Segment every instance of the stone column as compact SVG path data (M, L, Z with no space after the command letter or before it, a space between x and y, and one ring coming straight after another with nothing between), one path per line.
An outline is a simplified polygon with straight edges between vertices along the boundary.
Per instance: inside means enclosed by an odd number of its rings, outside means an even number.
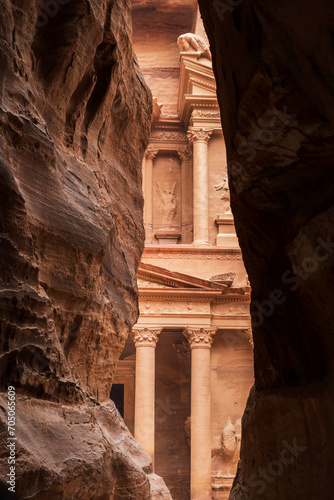
M192 158L192 154L189 148L184 148L180 150L179 149L178 153L181 163L181 184L182 188L181 213L181 223L182 243L187 244L193 242L192 231L192 182L191 167L190 163Z
M149 147L146 153L145 172L145 183L144 196L145 218L146 243L152 243L153 237L153 173L154 159L158 152L158 150L151 147Z
M210 353L213 337L217 330L215 329L196 329L186 328L186 334L190 343L191 353L191 500L212 500L212 494L211 453L211 387Z
M156 329L142 328L134 330L133 336L136 348L136 366L135 389L135 413L134 436L137 441L151 456L154 466L154 448L155 426L155 349L161 329Z
M208 130L203 128L189 127L187 135L190 142L193 143L193 198L194 232L194 244L205 245L209 245L209 223L208 219L209 213L208 209L209 205L208 201L208 143L213 130Z

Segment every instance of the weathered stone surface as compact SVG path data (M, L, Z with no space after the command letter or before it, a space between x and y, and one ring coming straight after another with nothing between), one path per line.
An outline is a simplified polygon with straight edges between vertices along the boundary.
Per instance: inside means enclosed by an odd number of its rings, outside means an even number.
M196 0L133 0L133 42L140 66L144 76L153 94L163 106L162 115L177 115L178 86L179 82L179 51L176 43L178 36L190 31L194 24L194 13Z
M234 500L267 499L332 499L334 490L334 478L331 472L334 458L333 405L333 306L333 207L334 185L333 160L334 112L332 31L333 17L332 3L325 0L315 3L296 1L266 2L262 0L231 2L199 0L211 45L227 149L231 202L240 243L253 291L252 301L253 329L255 348L255 386L251 393L243 420L243 441L238 475L230 498Z
M20 498L119 498L151 499L148 474L151 469L149 457L135 444L108 399L116 363L128 334L137 318L136 271L143 247L144 234L142 223L141 162L149 134L151 107L151 95L139 71L131 46L131 4L126 0L81 1L65 0L49 2L3 0L0 9L0 44L1 48L0 105L0 211L1 237L0 253L1 369L1 409L6 408L5 392L8 385L15 385L17 395L17 491ZM5 413L1 413L1 483L7 471Z

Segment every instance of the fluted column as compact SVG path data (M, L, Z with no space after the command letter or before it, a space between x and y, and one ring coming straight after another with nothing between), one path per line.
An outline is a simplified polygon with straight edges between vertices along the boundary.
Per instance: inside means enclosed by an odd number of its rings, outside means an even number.
M145 178L144 201L145 220L146 242L148 243L152 243L153 233L153 173L154 159L158 152L158 150L151 147L150 146L146 152L145 171Z
M194 244L209 244L209 219L208 181L208 143L213 130L204 129L204 128L189 127L187 135L189 140L193 145L193 200L194 222Z
M196 329L186 328L186 334L190 344L191 352L191 500L212 500L212 494L211 451L211 388L210 351L214 334L216 333L216 329Z
M142 328L133 330L133 336L136 348L136 369L135 392L135 418L134 433L136 441L151 455L154 466L154 448L155 426L155 349L161 329L156 329Z
M192 158L192 154L189 148L184 148L180 150L179 149L178 153L181 163L181 178L182 194L181 213L182 239L182 243L192 243L192 184L192 180L190 164Z

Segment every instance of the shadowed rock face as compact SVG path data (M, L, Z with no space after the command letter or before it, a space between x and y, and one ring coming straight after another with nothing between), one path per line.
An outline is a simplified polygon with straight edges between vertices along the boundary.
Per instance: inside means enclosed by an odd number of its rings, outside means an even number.
M333 5L325 0L315 3L296 1L267 2L260 0L233 2L199 0L200 6L211 45L227 149L232 208L244 259L253 290L251 307L255 348L255 386L251 393L243 420L243 440L238 474L230 497L234 500L264 499L268 500L333 499L334 477L331 471L334 458L333 356L334 346L333 290L334 218L333 124L334 118L334 60L332 48Z
M142 223L141 160L148 141L151 109L151 95L142 78L132 51L130 2L123 0L53 0L48 2L33 0L2 0L0 11L0 142L0 235L1 407L7 409L7 386L16 386L16 492L19 498L108 499L150 499L168 490L151 473L151 459L134 442L109 397L112 377L126 338L137 318L136 271L143 247L144 235ZM0 463L2 485L8 468L6 412L1 412L1 440Z

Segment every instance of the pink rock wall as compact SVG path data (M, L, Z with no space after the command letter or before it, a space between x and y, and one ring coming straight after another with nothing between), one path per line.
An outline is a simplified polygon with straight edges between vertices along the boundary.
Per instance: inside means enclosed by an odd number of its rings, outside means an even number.
M6 392L8 385L16 387L16 492L19 498L85 499L156 498L154 492L164 488L157 479L146 474L151 472L150 458L134 442L108 398L116 362L138 314L137 305L136 272L143 248L144 234L142 222L141 163L150 132L151 95L139 71L131 46L131 4L125 0L96 2L92 1L56 0L47 2L3 0L0 10L1 71L0 76L0 227L1 407L1 485L5 484L8 463L6 410L7 406Z
M251 0L233 2L199 0L200 6L211 45L226 144L232 208L241 248L253 291L251 307L255 348L255 383L243 419L243 438L239 471L230 498L234 500L260 500L333 499L334 481L331 471L334 459L333 418L333 277L333 198L334 194L333 159L334 112L332 31L333 11L331 2L324 0L316 3Z

